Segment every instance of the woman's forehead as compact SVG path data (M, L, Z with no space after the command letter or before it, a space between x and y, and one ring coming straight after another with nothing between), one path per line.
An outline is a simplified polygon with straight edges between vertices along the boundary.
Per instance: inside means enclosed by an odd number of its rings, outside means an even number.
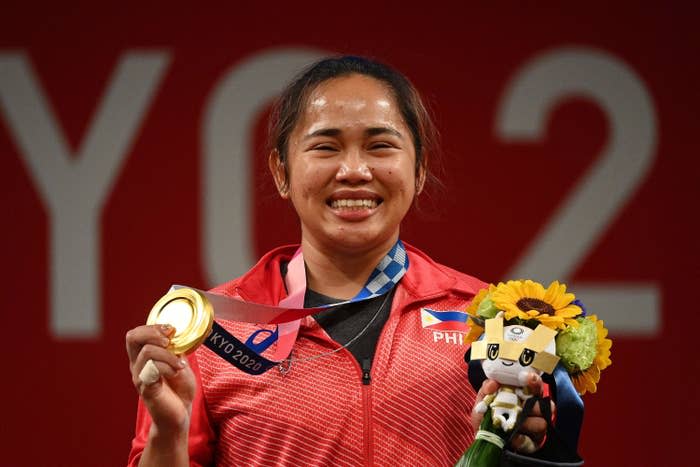
M348 111L361 111L370 106L374 105L385 111L390 111L393 104L391 97L387 95L374 96L370 96L359 91L349 94L333 93L332 95L322 94L315 95L310 98L306 108L307 112L317 112L325 110L330 106L336 106Z
M383 81L372 76L358 73L352 73L328 78L319 82L313 87L313 91L326 88L342 88L347 86L354 87L360 86L379 87L387 89L388 85Z
M387 108L395 105L394 98L390 89L387 84L374 78L363 75L354 74L352 75L335 78L319 83L311 92L307 101L307 109L313 109L314 107L325 106L330 104L354 106L361 105L369 101L375 101L382 106Z
M381 124L390 124L395 127L404 125L403 119L393 96L388 87L383 83L373 78L360 75L352 75L347 77L335 78L319 84L309 95L300 120L300 127L332 125L364 124L374 126Z

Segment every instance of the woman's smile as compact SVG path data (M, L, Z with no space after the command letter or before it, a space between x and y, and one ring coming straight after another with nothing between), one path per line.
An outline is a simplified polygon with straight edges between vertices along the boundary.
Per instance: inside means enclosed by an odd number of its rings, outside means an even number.
M360 221L374 214L383 200L376 194L366 190L342 190L335 193L327 200L326 204L330 207L334 214L344 220L351 221Z

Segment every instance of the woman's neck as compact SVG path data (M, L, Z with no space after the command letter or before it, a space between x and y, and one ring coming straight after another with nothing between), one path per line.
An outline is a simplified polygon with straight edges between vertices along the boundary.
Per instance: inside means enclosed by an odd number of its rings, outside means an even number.
M396 242L397 238L391 238L386 242L368 250L358 251L341 251L320 247L313 242L302 239L302 245L307 276L307 286L320 294L340 299L351 299L362 289L371 273L380 261Z

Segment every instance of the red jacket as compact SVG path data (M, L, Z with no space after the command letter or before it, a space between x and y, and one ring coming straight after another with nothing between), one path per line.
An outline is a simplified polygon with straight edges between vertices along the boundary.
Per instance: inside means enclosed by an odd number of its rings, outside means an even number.
M419 250L406 245L411 267L397 286L389 318L378 341L369 384L363 384L362 371L353 355L345 349L311 360L294 362L289 372L283 375L275 368L260 376L251 376L238 370L202 345L189 359L197 377L198 389L192 412L189 443L190 458L193 465L343 465L453 465L474 438L469 421L475 394L467 379L462 332L423 327L420 310L424 307L436 310L464 310L476 292L486 285L480 281L436 263ZM280 261L289 261L297 247L282 247L269 252L244 276L215 288L215 292L264 304L277 304L286 294L280 271ZM293 357L299 359L328 352L339 347L310 316L303 320ZM148 436L150 417L140 402L129 464L136 465ZM222 321L224 327L242 340L262 326Z

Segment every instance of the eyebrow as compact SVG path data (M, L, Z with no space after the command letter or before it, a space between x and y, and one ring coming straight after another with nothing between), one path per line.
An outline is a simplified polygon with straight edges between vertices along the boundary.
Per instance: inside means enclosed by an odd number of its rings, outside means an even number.
M403 139L403 135L398 131L393 128L389 127L372 127L365 130L365 136L375 136L385 134L389 134L397 137ZM312 132L306 135L303 139L309 139L314 137L323 136L334 137L339 135L343 132L339 129L335 128L323 128Z
M329 128L324 128L317 130L305 135L303 139L308 139L319 136L337 136L341 133L341 129Z
M402 139L403 135L395 129L390 127L374 127L372 128L368 128L364 133L368 136L375 136L385 134L390 134L397 137Z

